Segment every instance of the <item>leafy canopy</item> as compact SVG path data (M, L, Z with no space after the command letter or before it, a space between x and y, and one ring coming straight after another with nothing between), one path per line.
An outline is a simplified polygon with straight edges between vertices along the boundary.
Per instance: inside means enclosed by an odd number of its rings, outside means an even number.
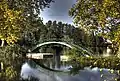
M0 39L2 40L6 40L9 44L11 42L12 43L18 39L19 38L19 34L17 33L22 33L20 32L24 29L20 26L19 22L20 24L23 19L22 15L21 17L21 12L23 11L10 9L9 10L6 0L4 0L0 2L0 14L1 12L0 17L0 32L1 30L0 35Z
M39 16L40 12L41 9L42 11L45 7L49 7L50 5L49 3L53 1L51 0L4 0L0 1L0 14L1 12L0 17L0 40L7 41L8 45L9 44L16 42L19 39L22 34L23 33L29 31L33 31L38 28L38 24L40 26L42 23L42 21Z
M98 33L99 33L108 38L112 40L116 41L120 43L120 30L119 32L120 28L120 0L77 0L76 4L70 9L69 14L71 16L74 18L74 23L78 25L82 28L88 31L94 30ZM99 32L100 31L102 32Z

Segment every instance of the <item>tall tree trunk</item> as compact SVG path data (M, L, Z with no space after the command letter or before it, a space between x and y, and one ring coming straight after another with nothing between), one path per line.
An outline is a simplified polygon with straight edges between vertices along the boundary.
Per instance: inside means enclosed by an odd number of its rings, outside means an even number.
M119 46L117 54L117 55L120 59L120 46Z
M98 4L102 4L103 0L98 0Z
M3 71L4 67L4 66L3 62L0 62L0 71ZM3 39L1 42L1 45L0 46L3 47L5 42Z
M5 40L2 40L2 42L0 46L3 47L5 42Z

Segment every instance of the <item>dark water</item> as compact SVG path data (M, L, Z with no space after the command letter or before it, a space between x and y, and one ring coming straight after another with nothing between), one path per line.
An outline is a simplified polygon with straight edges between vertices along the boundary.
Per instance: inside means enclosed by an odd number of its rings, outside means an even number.
M103 69L103 71L100 71L100 69L96 67L96 68L91 69L87 68L85 70L81 70L79 74L75 75L74 76L69 74L68 69L67 71L66 67L62 67L63 70L63 68L66 69L65 71L61 72L56 72L45 69L39 66L33 62L32 64L35 66L33 67L29 64L31 63L25 62L22 66L21 73L21 77L25 79L31 77L31 76L39 79L39 81L116 81L114 80L117 76L116 75L109 72L108 71L107 69Z

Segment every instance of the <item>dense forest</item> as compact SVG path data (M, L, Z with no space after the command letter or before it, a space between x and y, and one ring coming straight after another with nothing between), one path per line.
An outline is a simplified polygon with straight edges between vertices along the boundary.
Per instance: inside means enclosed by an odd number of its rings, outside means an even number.
M119 59L120 53L120 1L118 0L77 0L73 7L70 9L68 14L72 17L73 17L74 23L76 26L60 21L53 21L49 20L45 25L42 20L40 16L39 18L40 11L46 9L44 8L49 8L54 1L52 0L1 0L0 3L0 56L0 80L5 81L11 81L16 80L18 81L19 77L20 68L23 62L25 62L26 58L25 56L29 49L41 42L54 40L57 41L63 41L71 43L81 47L81 46L88 49L92 52L93 56L87 57L83 57L79 56L78 52L74 51L74 49L66 53L70 54L71 58L71 63L73 63L74 68L72 69L73 73L87 66L91 66L91 68L95 67L112 69L117 70L119 75L120 67L120 62L119 64L120 58ZM107 49L108 47L111 51L109 57L102 57L104 56L102 55L107 53ZM109 40L110 42L107 41Z

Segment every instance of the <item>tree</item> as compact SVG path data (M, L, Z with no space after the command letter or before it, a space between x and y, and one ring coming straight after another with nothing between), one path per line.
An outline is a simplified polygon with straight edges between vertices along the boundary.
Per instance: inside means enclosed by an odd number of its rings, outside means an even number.
M43 24L42 21L39 16L40 12L40 8L42 10L44 8L49 6L49 4L52 0L26 0L28 1L20 0L19 1L13 0L3 0L1 1L0 2L0 26L1 24L0 29L0 40L2 40L3 42L2 41L2 46L4 45L4 40L5 42L6 40L8 44L10 44L16 42L22 35L22 33L29 31L33 31L37 29L38 27L38 25Z
M22 58L24 57L22 56L26 56L25 55L27 51L28 50L24 50L26 49L17 44L15 44L10 46L8 45L9 46L0 47L0 60L3 64L3 70L1 71L0 80L9 81L13 81L13 79L18 81L20 75L19 75L21 68L22 63L26 60ZM2 74L2 78L1 76Z
M120 30L119 32L120 28L120 1L118 0L77 0L76 4L70 9L69 14L71 16L74 18L74 23L78 25L82 28L90 32L95 32L93 33L99 34L111 40L113 40L119 44L120 47Z
M16 79L18 80L20 78L16 77L19 76L21 64L22 64L23 57L23 53L25 55L27 51L25 47L20 46L20 45L14 43L18 43L18 39L19 41L23 41L23 43L25 45L26 42L24 42L25 41L27 41L28 43L27 44L34 44L34 40L35 41L33 37L35 31L40 29L44 26L42 22L42 20L39 16L40 12L40 10L44 9L44 8L49 6L49 5L52 0L0 0L0 34L0 43L2 39L2 43L0 49L0 61L3 62L5 72L2 72L1 74L6 77L3 77L2 78L5 78L6 81L12 81ZM11 44L12 45L3 46L5 45L4 42L7 42L7 44ZM32 41L32 43L31 43L28 42L31 42ZM30 47L29 45L27 46ZM32 38L32 40L30 39ZM16 73L17 72L19 73ZM1 76L0 77L1 79Z
M101 36L110 40L116 44L113 45L118 45L119 49L119 54L120 52L120 1L118 0L77 0L76 4L70 9L69 14L70 16L74 18L74 23L80 27L81 28L85 30L88 34L92 34L93 33L95 37L99 38ZM89 66L103 68L108 68L116 70L116 69L119 70L120 63L119 65L118 63L119 59L120 58L113 56L109 57L75 57L74 61L72 61L74 66L77 71L81 69L79 68L84 68L85 66ZM118 74L119 74L119 72L118 70ZM112 63L113 62L115 63Z
M46 37L48 40L51 39L55 39L56 41L62 39L63 37L63 23L61 22L53 21L49 20L46 24L45 26L46 26L48 32L46 36Z
M8 1L4 0L0 2L0 13L1 11L0 18L0 32L1 30L0 35L0 39L4 41L5 39L7 42L8 43L12 43L18 39L19 38L19 34L16 33L20 33L24 28L21 27L19 23L18 25L19 22L20 24L23 19L23 17L21 15L21 11L19 10L13 10L8 8L7 2ZM3 47L3 42L2 45Z

